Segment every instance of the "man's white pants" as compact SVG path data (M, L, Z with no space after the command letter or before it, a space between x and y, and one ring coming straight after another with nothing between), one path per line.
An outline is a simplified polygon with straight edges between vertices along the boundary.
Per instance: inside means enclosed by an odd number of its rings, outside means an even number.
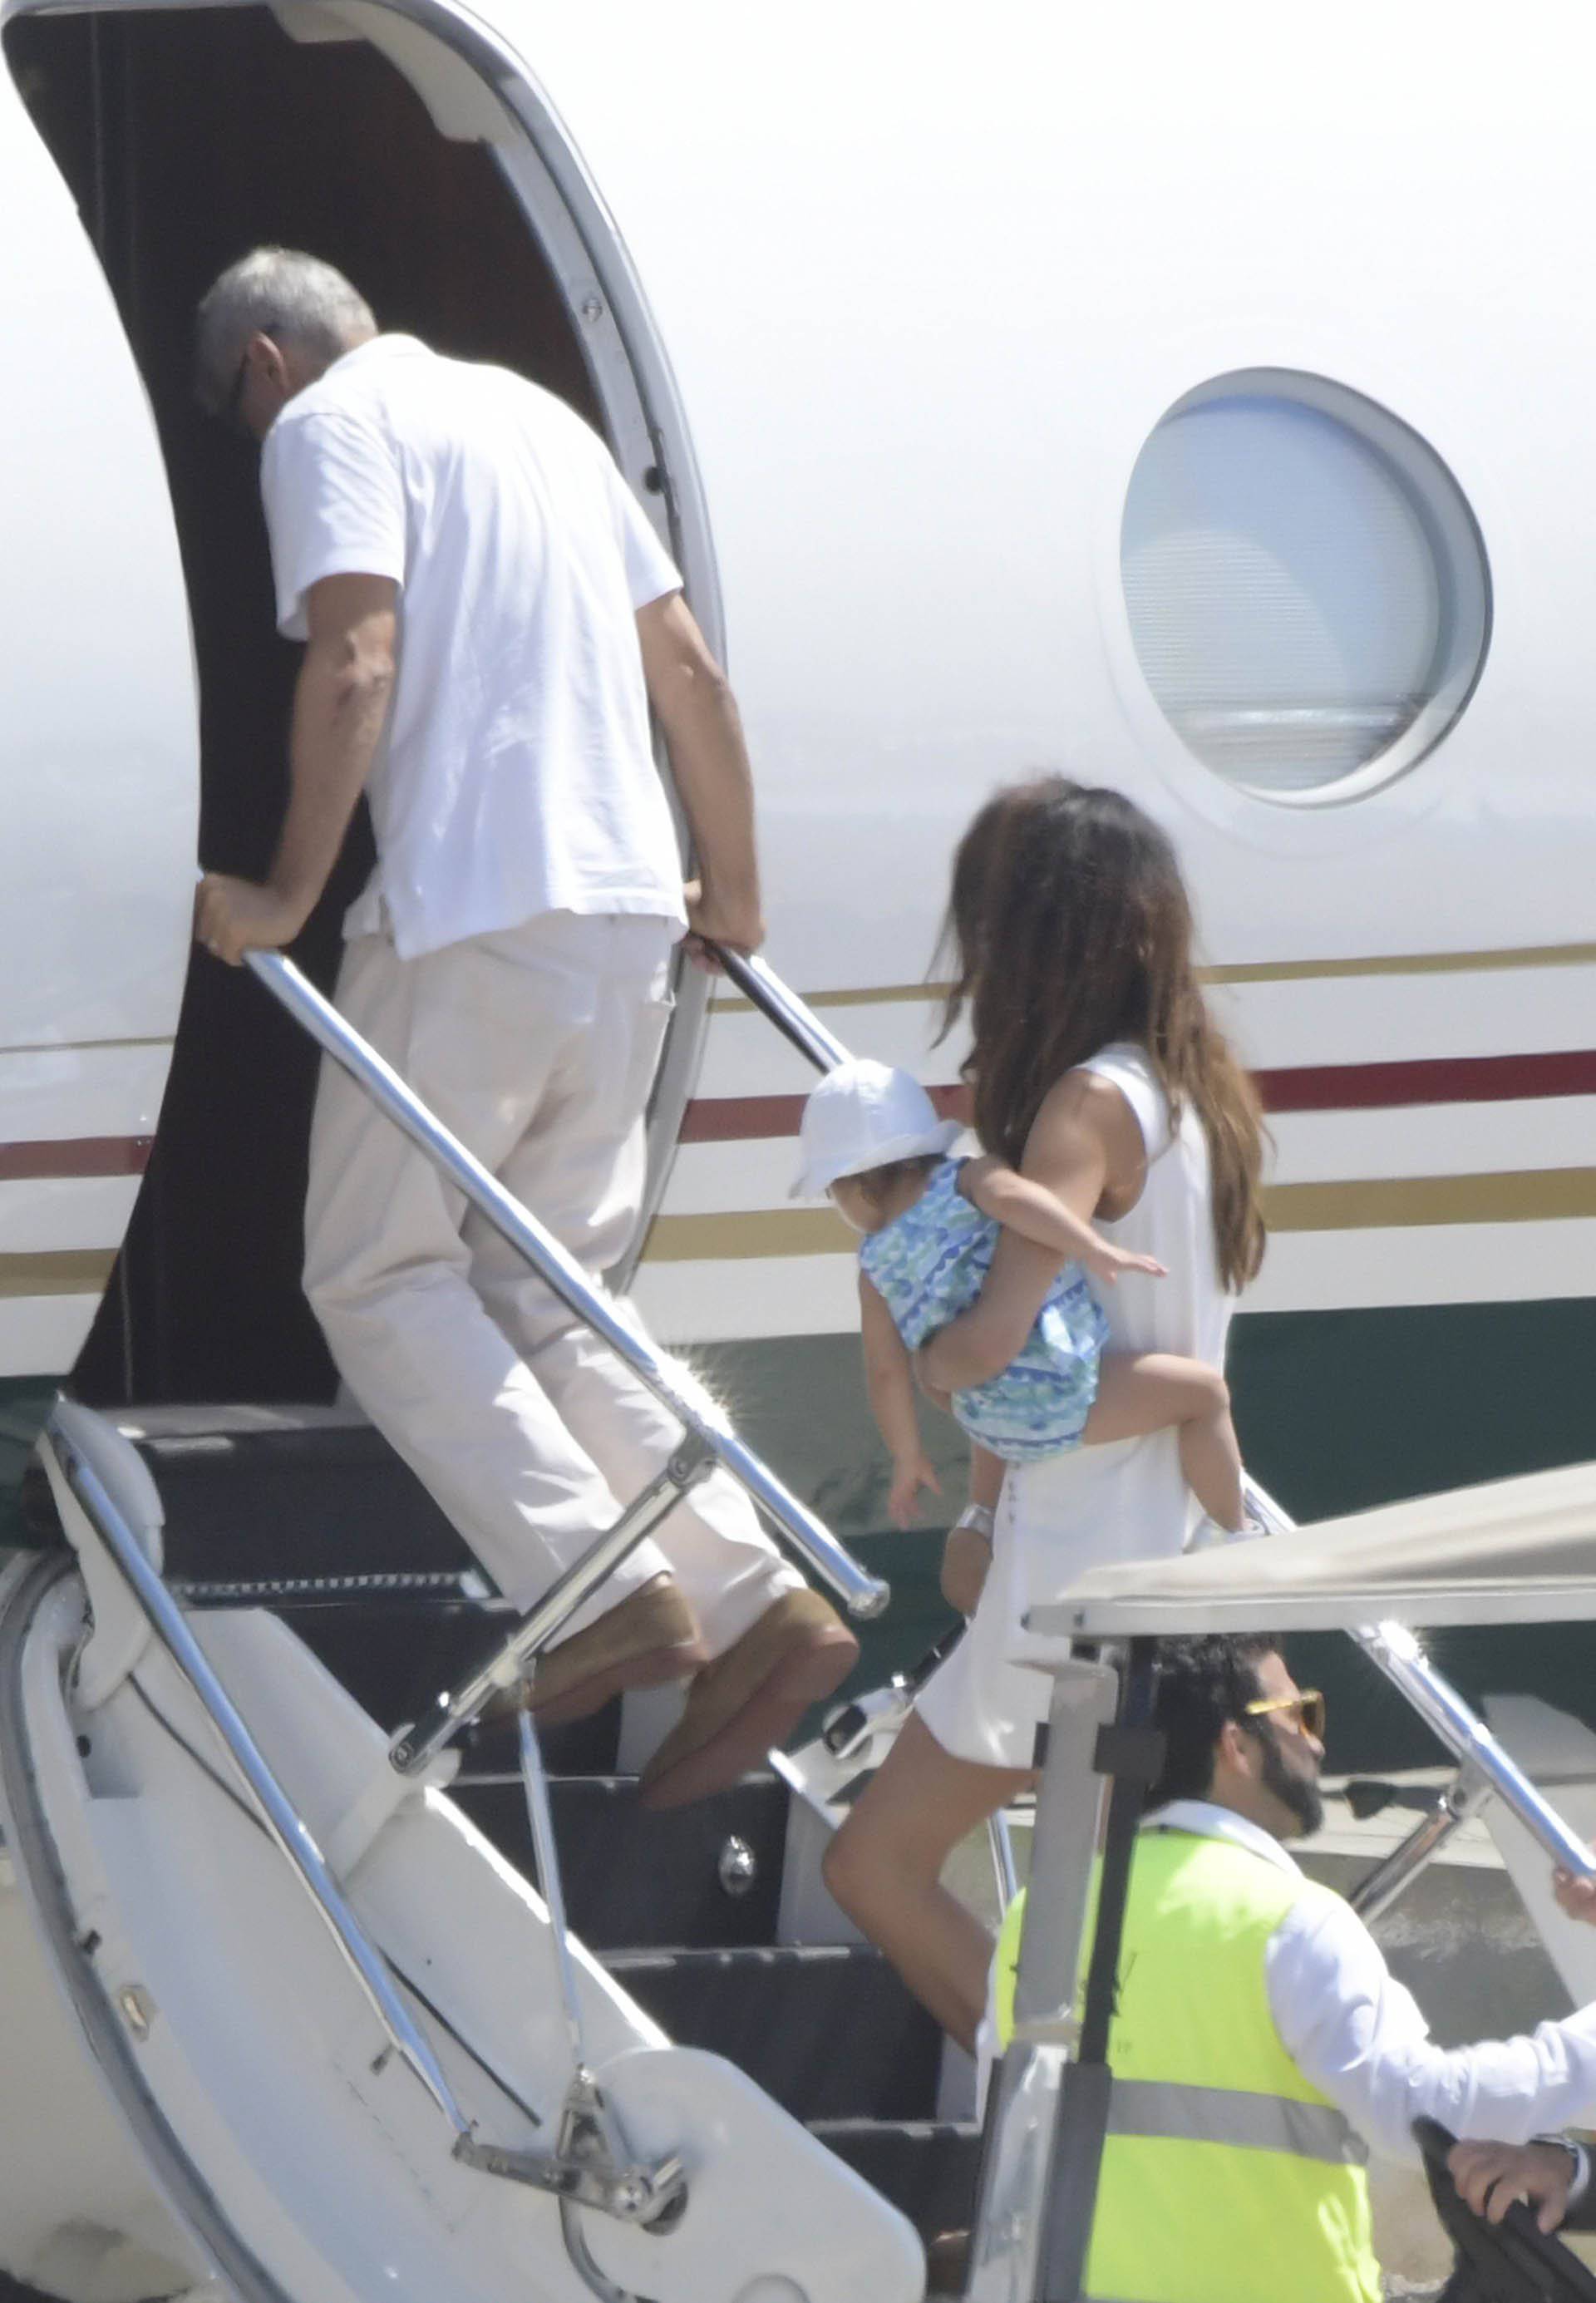
M340 1068L323 1059L311 1135L305 1285L340 1374L368 1416L424 1483L508 1598L531 1606L663 1465L679 1440L681 1427ZM404 961L383 933L356 938L346 951L336 995L340 1009L430 1107L592 1274L601 1275L631 1240L646 1165L643 1113L668 1016L672 924L656 917L555 914ZM697 1617L711 1654L722 1653L782 1592L802 1583L760 1529L745 1496L723 1471L703 1480L571 1622L579 1628L668 1566Z

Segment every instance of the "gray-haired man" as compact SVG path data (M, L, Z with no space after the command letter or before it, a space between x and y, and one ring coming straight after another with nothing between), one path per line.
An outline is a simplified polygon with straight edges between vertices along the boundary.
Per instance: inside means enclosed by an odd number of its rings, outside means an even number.
M263 443L262 483L281 631L307 643L293 706L289 809L266 882L206 876L196 933L223 960L292 940L322 892L361 790L369 794L379 861L349 919L338 1005L450 1126L594 1273L614 1261L634 1228L642 1187L643 1115L668 1015L670 949L686 930L747 951L761 940L751 778L735 700L681 596L681 580L599 438L563 403L508 371L444 359L411 337L385 335L350 283L315 257L268 248L224 272L198 308L199 398ZM416 1471L511 1598L530 1605L663 1463L678 1438L673 1421L331 1065L318 1087L307 1208L307 1288L341 1374L371 1418ZM644 1796L673 1805L733 1781L844 1676L857 1644L829 1607L782 1563L732 1481L715 1473L626 1565L539 1666L533 1700L543 1717L580 1717L621 1688L693 1676L685 1717L649 1767ZM663 728L701 872L686 890L650 742L649 704Z

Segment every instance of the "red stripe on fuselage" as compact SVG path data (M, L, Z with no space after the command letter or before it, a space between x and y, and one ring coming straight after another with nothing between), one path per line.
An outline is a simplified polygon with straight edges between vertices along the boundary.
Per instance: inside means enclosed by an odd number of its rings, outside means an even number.
M698 1098L687 1105L678 1141L684 1143L767 1140L797 1135L804 1098L799 1094L735 1098ZM941 1117L969 1121L970 1092L962 1085L932 1086L928 1091Z
M88 1138L9 1143L0 1143L0 1182L140 1176L147 1166L153 1138L92 1137Z
M1497 1057L1419 1059L1357 1066L1307 1067L1257 1073L1256 1076L1267 1109L1273 1112L1399 1108L1405 1106L1520 1101L1596 1094L1596 1050Z
M1264 1070L1254 1075L1266 1109L1270 1113L1391 1109L1410 1106L1531 1100L1596 1094L1596 1050L1517 1056L1424 1059L1360 1065ZM698 1099L688 1105L679 1139L683 1143L776 1139L796 1135L804 1099L800 1095ZM960 1085L931 1087L931 1097L943 1116L969 1118L969 1091Z

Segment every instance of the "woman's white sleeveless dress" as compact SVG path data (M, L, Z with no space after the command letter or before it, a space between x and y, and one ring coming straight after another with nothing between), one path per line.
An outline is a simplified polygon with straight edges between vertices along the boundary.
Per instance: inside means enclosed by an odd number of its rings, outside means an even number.
M1163 1431L1133 1441L1081 1447L1009 1471L997 1510L992 1568L966 1636L917 1700L920 1715L945 1750L967 1761L1011 1769L1032 1766L1036 1728L1048 1715L1052 1682L1023 1659L1040 1649L1021 1629L1025 1610L1056 1598L1086 1568L1110 1561L1172 1556L1184 1549L1199 1514L1180 1472L1174 1433ZM1108 1046L1079 1067L1110 1079L1123 1093L1140 1126L1149 1162L1142 1194L1127 1217L1099 1227L1105 1236L1128 1250L1153 1255L1167 1268L1163 1279L1132 1274L1097 1292L1109 1322L1109 1351L1163 1350L1222 1366L1234 1299L1222 1287L1216 1264L1206 1140L1196 1114L1188 1109L1172 1138L1168 1102L1145 1050L1126 1042Z

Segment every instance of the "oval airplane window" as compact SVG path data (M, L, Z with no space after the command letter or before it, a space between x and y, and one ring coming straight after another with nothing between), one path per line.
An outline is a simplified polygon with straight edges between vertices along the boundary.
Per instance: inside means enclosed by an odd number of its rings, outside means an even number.
M1491 581L1483 539L1464 495L1444 464L1415 432L1364 396L1305 373L1254 369L1217 378L1177 401L1150 435L1133 469L1121 524L1121 577L1135 652L1155 699L1189 751L1226 781L1264 798L1299 804L1351 799L1411 766L1440 740L1465 706L1483 667L1490 633Z

